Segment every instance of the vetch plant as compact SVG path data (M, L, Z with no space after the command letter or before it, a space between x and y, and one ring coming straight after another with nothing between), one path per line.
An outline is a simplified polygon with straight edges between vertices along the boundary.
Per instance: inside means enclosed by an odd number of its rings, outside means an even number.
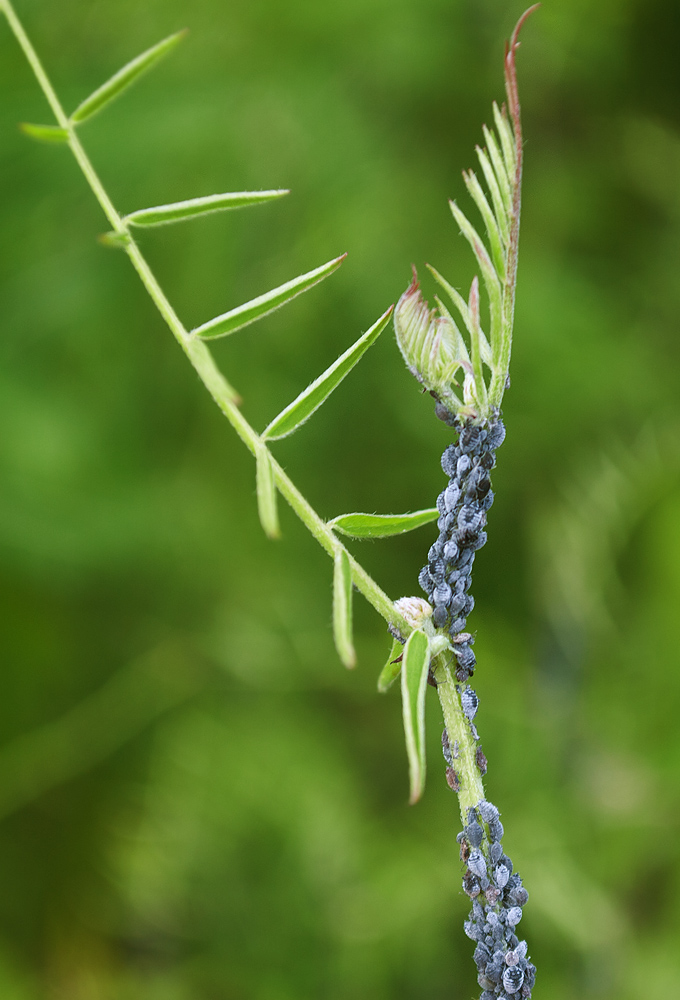
M483 127L485 147L476 149L485 187L471 170L462 176L484 224L486 241L453 201L453 218L472 248L479 271L466 299L436 269L429 268L456 314L438 297L433 311L422 298L416 273L394 310L390 307L360 338L258 433L241 414L239 395L216 366L206 341L230 335L274 311L331 275L343 262L344 254L188 331L167 298L137 244L135 232L204 215L274 201L288 194L287 190L223 193L121 213L112 204L80 140L79 128L176 47L186 32L175 34L136 57L67 115L9 0L0 0L0 5L54 113L56 124L22 124L23 133L37 141L68 145L111 226L100 242L126 253L160 313L205 386L255 459L257 501L261 525L270 539L280 536L277 501L280 493L333 560L333 630L338 655L347 668L356 664L352 630L352 590L358 589L386 621L394 642L377 686L384 692L400 676L412 804L421 797L425 783L425 696L428 682L436 687L445 721L442 743L448 785L458 794L463 827L458 839L464 868L463 887L473 904L463 929L475 943L474 957L483 999L531 996L536 970L516 932L528 894L502 846L503 829L498 808L486 799L482 779L488 766L474 721L480 703L469 683L475 669L474 636L465 629L474 604L470 591L475 553L485 544L487 515L493 501L490 475L505 434L500 408L509 377L518 253L522 166L522 138L515 62L520 29L534 6L521 17L504 53L507 105L493 107L494 129ZM387 326L393 314L397 342L410 371L435 401L435 412L458 436L442 455L442 467L449 480L434 507L403 514L347 513L324 522L273 457L270 444L297 431L336 389ZM418 579L427 599L408 597L392 601L347 549L339 537L382 538L413 530L436 520L439 532Z

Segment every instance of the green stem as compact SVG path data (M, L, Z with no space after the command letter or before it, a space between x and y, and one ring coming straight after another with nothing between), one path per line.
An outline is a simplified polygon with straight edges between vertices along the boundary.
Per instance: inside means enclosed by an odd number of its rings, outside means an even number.
M50 105L60 127L68 131L70 148L86 180L114 231L126 238L123 247L153 302L190 361L204 385L243 442L254 455L262 443L261 438L238 409L239 396L219 370L206 344L198 338L191 338L163 291L136 243L110 199L60 102L39 58L9 0L0 0L0 9L5 15ZM272 458L275 482L280 492L311 533L332 558L338 550L347 550L299 491L277 462ZM405 638L413 629L397 610L388 596L348 551L354 585L385 620L397 627Z
M433 666L437 687L437 691L452 752L457 744L457 756L454 760L453 766L459 778L460 788L458 794L460 811L463 824L467 824L467 814L470 807L475 807L485 796L482 780L476 760L477 747L471 731L469 722L463 712L455 679L445 653L436 658Z

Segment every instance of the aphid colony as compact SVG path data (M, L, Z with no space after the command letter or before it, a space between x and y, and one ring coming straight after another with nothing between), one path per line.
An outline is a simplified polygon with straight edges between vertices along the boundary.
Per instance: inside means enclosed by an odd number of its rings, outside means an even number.
M522 908L529 898L519 875L513 873L513 862L503 852L501 841L504 832L497 807L485 800L468 810L467 825L458 837L462 859L467 865L463 880L463 889L473 901L473 907L464 926L465 934L477 943L473 957L478 969L478 981L483 990L480 1000L506 1000L510 996L529 998L535 982L536 969L527 956L527 943L518 939L515 928L522 918Z
M452 639L457 665L456 678L463 683L472 675L476 661L471 646L474 638L464 631L466 620L474 606L474 598L468 593L472 580L471 573L476 551L486 543L487 535L484 530L487 513L494 500L489 474L495 463L495 452L505 438L505 429L500 417L483 428L455 417L441 404L437 404L437 415L459 431L459 441L446 447L441 462L443 470L449 477L449 483L437 499L439 536L428 552L428 565L421 570L419 582L433 608L432 622L438 628L446 628Z

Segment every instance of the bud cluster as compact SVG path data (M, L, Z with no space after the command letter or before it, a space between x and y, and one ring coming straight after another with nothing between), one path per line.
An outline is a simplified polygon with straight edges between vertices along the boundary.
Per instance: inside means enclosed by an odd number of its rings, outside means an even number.
M419 582L433 607L432 621L436 628L446 628L451 636L457 663L456 678L463 683L473 674L476 660L471 647L474 638L464 631L466 620L474 606L474 598L468 593L472 580L472 568L476 551L486 543L487 535L484 530L487 514L494 500L489 474L495 463L495 452L505 439L505 428L500 417L482 426L452 415L439 403L436 415L459 431L458 442L447 447L442 456L442 467L450 482L437 499L439 536L428 552L428 564L420 571Z
M528 894L519 875L513 873L513 863L503 851L501 840L504 832L497 807L483 799L473 808L469 808L466 827L458 836L461 858L467 864L462 884L465 892L473 901L472 909L464 926L465 934L477 943L473 958L478 969L478 981L483 990L480 1000L507 1000L511 998L529 998L535 982L536 970L527 955L527 942L519 940L516 932Z

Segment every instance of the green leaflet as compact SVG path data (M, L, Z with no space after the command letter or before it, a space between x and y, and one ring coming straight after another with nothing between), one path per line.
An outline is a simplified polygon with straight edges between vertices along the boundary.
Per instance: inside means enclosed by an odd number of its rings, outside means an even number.
M396 639L394 638L388 658L378 678L377 686L380 693L385 693L396 679L402 668L402 657L404 646ZM393 661L398 660L398 662Z
M404 514L388 514L384 515L361 513L352 513L339 516L328 522L330 527L350 537L359 538L382 538L405 533L437 519L440 512L435 508L431 508Z
M191 331L192 336L209 339L225 336L234 332L276 310L298 295L307 290L334 272L345 259L346 254L343 255L274 289L267 293L213 319Z
M257 448L256 457L256 485L258 509L261 524L267 536L272 539L280 538L280 530L278 517L276 489L270 453L264 444Z
M46 143L53 144L63 144L69 142L69 134L68 130L58 126L46 125L38 125L30 123L20 123L19 128L26 135L35 140Z
M124 217L123 224L138 226L157 226L187 219L206 214L258 204L274 200L288 194L287 189L252 192L226 193L196 198L135 211Z
M339 656L344 666L350 669L356 665L356 656L352 639L352 584L351 569L348 554L341 548L335 551L334 564L333 595L333 624L335 644Z
M401 674L402 706L406 747L409 763L410 789L410 804L414 804L420 797L424 788L426 769L425 746L425 696L430 658L429 639L424 632L415 629L408 638L404 650Z
M263 439L273 440L282 438L291 434L315 412L358 362L366 351L376 340L386 325L393 310L392 305L374 325L312 383L269 424L262 434Z
M98 112L114 99L140 76L171 51L188 34L186 29L168 37L147 50L125 65L107 81L97 89L78 106L71 116L71 122L78 124L88 119Z

